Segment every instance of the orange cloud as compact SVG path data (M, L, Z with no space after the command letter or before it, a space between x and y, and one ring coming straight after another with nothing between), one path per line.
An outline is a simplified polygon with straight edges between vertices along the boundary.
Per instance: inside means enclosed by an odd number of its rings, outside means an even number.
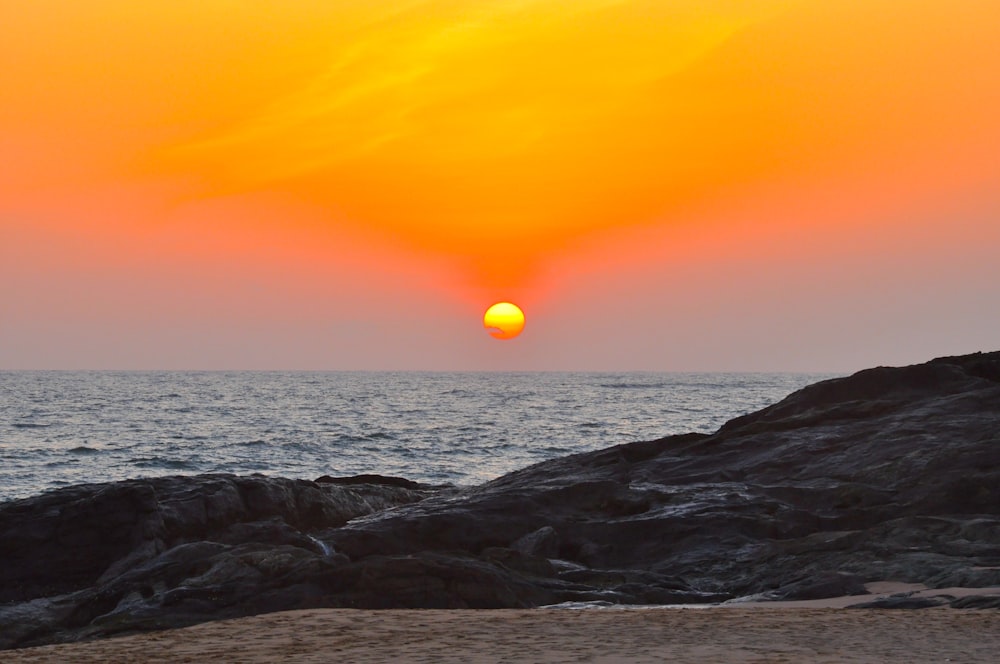
M511 2L417 3L402 11L362 21L348 37L332 41L322 69L302 85L228 125L173 144L151 156L152 168L170 167L205 178L201 195L279 187L331 208L340 219L380 230L424 251L450 254L486 286L514 287L529 279L546 256L582 233L647 220L699 191L707 163L696 155L716 151L725 136L704 132L699 118L717 99L678 96L670 81L756 23L773 15L785 2L675 4L601 1L587 2Z

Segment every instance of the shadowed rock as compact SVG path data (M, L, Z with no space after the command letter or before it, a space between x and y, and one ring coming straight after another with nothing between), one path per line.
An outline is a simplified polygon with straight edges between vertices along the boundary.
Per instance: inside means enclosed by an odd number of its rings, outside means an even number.
M860 603L849 606L848 608L869 609L916 609L931 608L950 603L948 599L943 597L912 597L904 595L895 595L877 599L873 601Z
M375 475L309 481L220 475L161 478L72 487L0 505L0 648L167 627L283 609L322 607L520 607L567 602L656 603L716 602L749 595L764 599L808 599L863 593L866 581L903 581L936 587L1000 585L1000 352L939 359L912 367L872 369L812 385L763 410L730 421L713 435L687 434L554 459L470 488L431 487ZM953 606L996 606L987 598L952 601ZM877 606L916 606L906 597Z

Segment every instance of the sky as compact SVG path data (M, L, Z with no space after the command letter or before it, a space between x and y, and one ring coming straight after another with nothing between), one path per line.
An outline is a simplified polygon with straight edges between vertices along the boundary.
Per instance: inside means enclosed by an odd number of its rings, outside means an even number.
M850 371L1000 347L1000 4L993 0L363 0L79 0L0 1L0 369L102 369ZM483 329L482 313L498 300L516 302L528 320L520 337L497 341Z

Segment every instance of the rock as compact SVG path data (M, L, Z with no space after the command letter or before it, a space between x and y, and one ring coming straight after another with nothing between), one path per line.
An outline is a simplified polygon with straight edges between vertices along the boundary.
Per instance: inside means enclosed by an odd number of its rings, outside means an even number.
M482 559L525 574L540 577L555 577L556 573L554 566L545 558L537 555L527 554L515 549L499 547L490 547L479 553Z
M834 573L825 574L811 575L803 579L784 586L771 594L772 599L785 601L804 600L810 600L867 594L863 578L854 574Z
M316 483L327 484L350 485L366 485L389 486L415 490L434 488L439 488L425 485L403 478L391 476L386 476L374 474L362 474L362 475L339 477L333 477L326 475L320 477L315 480Z
M329 605L367 609L400 608L521 608L553 603L555 594L500 566L469 556L425 552L416 555L398 556L374 556L339 570L337 574L328 576L328 591L337 598Z
M874 369L812 385L763 410L734 419L713 435L691 434L633 443L537 464L473 488L437 487L376 475L310 481L223 475L160 478L71 487L0 505L0 649L171 627L277 610L319 607L403 608L522 607L567 603L697 603L744 599L808 599L862 593L866 582L887 581L986 587L1000 582L1000 352L939 359L911 367ZM995 607L993 599L900 596L858 604L890 609L931 605Z
M972 595L954 599L950 603L951 608L966 609L1000 609L1000 596L996 595Z
M310 594L285 592L280 589L350 561L307 531L342 525L352 518L424 499L430 492L379 484L326 485L276 478L205 475L194 477L170 477L71 487L0 506L0 648L107 634L117 631L178 626L220 617L302 607Z
M516 550L525 555L549 558L554 558L558 556L560 539L557 533L551 526L544 526L519 538L511 544L511 548Z
M914 597L903 594L901 595L895 595L866 602L851 605L846 608L861 609L920 609L937 607L949 603L949 598L943 596L923 597Z

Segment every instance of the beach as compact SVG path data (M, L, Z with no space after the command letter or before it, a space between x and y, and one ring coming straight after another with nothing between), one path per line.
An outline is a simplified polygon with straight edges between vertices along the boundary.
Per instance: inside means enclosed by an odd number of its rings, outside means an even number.
M73 644L54 645L0 653L1 662L306 662L638 662L948 662L994 662L1000 647L1000 612L941 608L914 611L823 608L728 607L571 610L402 610L368 611L344 609L299 610L203 624L180 629Z

